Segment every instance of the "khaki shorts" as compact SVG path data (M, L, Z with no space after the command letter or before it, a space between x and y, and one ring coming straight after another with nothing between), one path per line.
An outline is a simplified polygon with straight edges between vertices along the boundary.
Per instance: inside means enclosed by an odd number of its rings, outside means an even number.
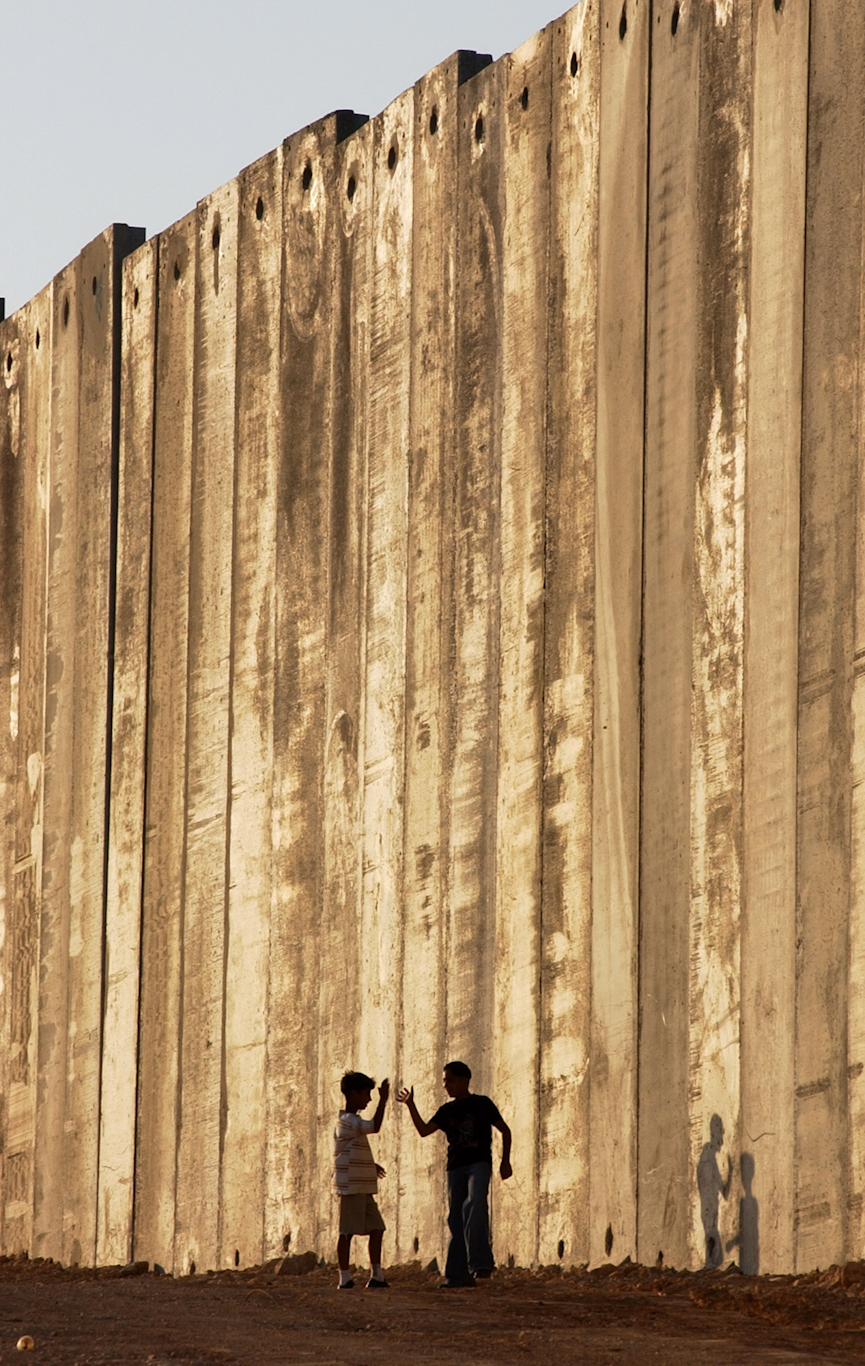
M339 1217L339 1235L356 1236L364 1236L374 1231L385 1231L385 1225L373 1195L360 1193L342 1196L339 1197L340 1212Z

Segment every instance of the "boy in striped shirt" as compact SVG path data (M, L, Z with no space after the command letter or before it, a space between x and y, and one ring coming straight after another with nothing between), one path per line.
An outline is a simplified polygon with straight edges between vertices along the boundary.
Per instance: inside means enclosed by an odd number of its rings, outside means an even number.
M387 1288L381 1263L382 1237L385 1225L374 1198L379 1177L384 1177L386 1171L374 1161L367 1135L380 1130L389 1093L389 1083L386 1078L381 1084L378 1104L372 1120L364 1120L359 1113L369 1105L375 1080L360 1072L348 1072L340 1083L346 1106L340 1111L334 1134L334 1167L333 1188L340 1201L338 1260L340 1272L339 1290L353 1288L354 1284L349 1271L349 1255L352 1236L368 1236L371 1274L366 1288Z

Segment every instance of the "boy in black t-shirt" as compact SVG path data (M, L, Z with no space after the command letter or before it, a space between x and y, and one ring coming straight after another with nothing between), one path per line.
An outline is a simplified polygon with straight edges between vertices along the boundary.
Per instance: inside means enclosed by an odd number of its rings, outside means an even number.
M454 1060L444 1068L444 1087L451 1100L439 1108L428 1123L422 1119L415 1104L413 1088L402 1088L397 1099L407 1106L418 1133L423 1138L439 1129L446 1134L448 1141L447 1174L448 1179L450 1240L443 1288L474 1286L476 1278L490 1277L494 1266L489 1235L488 1191L492 1168L492 1127L502 1132L501 1178L508 1179L512 1174L510 1159L511 1132L494 1103L488 1097L469 1093L471 1071L465 1063Z

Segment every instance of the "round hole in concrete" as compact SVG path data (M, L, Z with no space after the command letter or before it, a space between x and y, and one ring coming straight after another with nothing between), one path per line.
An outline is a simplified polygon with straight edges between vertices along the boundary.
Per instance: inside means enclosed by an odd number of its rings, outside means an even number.
M346 187L347 198L351 201L355 196L357 185L356 179L354 175L350 175Z
M397 143L393 142L389 149L387 161L388 168L392 173L396 167L398 156L398 150Z
M312 181L313 175L311 164L308 160L304 166L302 174L302 187L305 192L309 190Z
M264 203L262 197L259 196L256 203L255 211L257 220L260 221L264 218Z
M479 114L476 120L474 132L475 139L479 144L484 140L485 132L484 121L482 115Z
M570 61L570 70L572 77L576 77L579 70L579 60L575 51L573 52Z
M619 34L620 40L624 40L627 30L627 21L626 4L623 4L619 25Z
M434 136L438 130L438 115L437 108L433 107L430 117L429 124L429 133Z
M520 103L523 110L527 110L529 102L529 91L527 86L525 86L520 96Z
M676 0L676 2L673 9L671 21L671 33L675 36L677 32L680 16L680 3Z

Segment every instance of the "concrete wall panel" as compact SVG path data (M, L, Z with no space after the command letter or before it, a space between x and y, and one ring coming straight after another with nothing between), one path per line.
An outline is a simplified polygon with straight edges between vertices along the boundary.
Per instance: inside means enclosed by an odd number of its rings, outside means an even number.
M690 1185L688 1192L692 1265L721 1265L739 1224L730 1174L737 1155L740 1102L740 923L741 903L745 471L747 397L748 273L750 239L751 34L749 13L706 9L701 11L696 206L697 311L693 354L686 381L695 390L696 434L691 732L689 1037ZM726 1135L723 1150L716 1149L721 1131Z
M343 138L336 148L334 173L335 261L333 319L331 328L333 392L328 515L327 689L324 764L324 883L320 936L322 960L340 964L340 973L320 973L318 1055L318 1120L326 1157L337 1112L341 1105L340 1077L357 1059L360 1022L360 788L358 763L362 709L362 664L366 482L366 439L371 251L373 124L366 123ZM333 1248L335 1202L328 1179L318 1190L318 1222L325 1247Z
M3 582L11 587L4 595L12 607L16 585L21 596L7 620L8 718L9 768L4 769L9 820L4 883L4 968L3 1017L6 1029L4 1094L3 1245L9 1252L30 1250L33 1238L35 1117L38 1069L37 1048L41 908L46 652L46 602L48 461L50 440L52 284L6 325L3 355L5 418L3 432L5 468Z
M589 1258L594 1263L636 1256L637 1180L637 1076L640 735L640 669L642 604L643 437L645 352L645 270L647 122L650 8L628 7L626 32L620 37L621 12L608 3L601 9L599 114L593 125L599 179L595 241L586 245L587 259L597 249L597 436L594 544L588 551L585 575L594 577L594 676L592 904L592 979ZM572 79L590 81L591 73L583 67Z
M333 288L332 244L336 226L333 180L336 121L334 115L286 141L283 162L283 278L280 377L282 425L276 532L276 673L274 712L274 781L273 804L274 876L268 1012L267 1179L266 1246L278 1252L287 1238L292 1251L318 1245L318 1198L327 1134L320 1132L310 1086L317 1064L320 945L318 936L324 878L323 785L328 488L331 394L330 326Z
M124 262L122 274L121 389L117 489L116 607L115 611L110 812L105 918L105 995L101 1079L97 1260L101 1263L127 1263L132 1255L139 1000L149 644L154 392L157 308L158 239L154 239Z
M472 1067L476 1091L491 1093L493 1085L492 1041L495 969L495 886L499 619L498 600L501 397L500 368L502 189L498 173L502 144L502 64L497 62L467 81L459 89L456 315L455 467L453 477L454 594L450 716L453 749L450 788L449 909L446 965L447 985L446 1059L462 1058ZM419 1108L435 1110L443 1097L439 1091Z
M184 851L189 585L189 552L193 405L193 367L198 234L194 212L160 236L154 439L150 647L139 1030L138 1111L134 1223L134 1255L174 1268L174 1254L182 945L182 886Z
M788 6L780 11L765 0L753 10L753 149L751 231L747 472L746 476L745 703L744 723L741 1025L742 1109L742 1162L754 1165L751 1191L759 1211L758 1236L741 1229L740 1264L745 1271L790 1272L793 1268L793 1155L789 1144L778 1137L793 1132L794 1073L796 849L796 759L799 505L808 29L808 8Z
M48 462L50 494L48 535L46 680L43 821L43 891L41 911L38 1076L35 1146L36 1179L33 1244L39 1255L71 1260L63 1240L65 1201L63 1170L67 1059L70 850L72 824L71 785L73 713L76 524L79 375L80 281L73 263L55 278L52 325L52 399Z
M848 1067L847 1049L851 850L852 696L854 669L856 510L859 411L857 381L860 351L860 303L862 287L862 169L865 36L862 27L846 24L844 7L822 0L811 8L806 209L799 628L798 863L795 1165L796 1169L796 1269L840 1260L845 1254L847 1217Z
M513 1131L515 1172L505 1184L494 1183L494 1219L498 1254L528 1265L538 1256L538 1104L537 1073L540 1045L541 834L544 754L544 629L548 275L552 32L547 28L502 60L501 104L493 116L503 124L504 233L501 256L502 304L500 331L502 385L500 544L500 658L498 688L495 939L495 1011L493 1035L493 1095Z
M181 1069L182 1081L178 1143L175 1265L212 1270L220 1261L220 1173L224 1132L224 1050L225 930L227 906L232 549L234 487L238 186L235 180L199 204L193 407L190 549L185 840L183 882Z
M692 1174L689 1170L688 1113L688 984L690 864L690 735L696 414L693 373L697 305L695 256L700 24L705 5L680 10L675 35L671 18L663 11L652 38L648 199L646 405L644 556L642 839L640 879L640 1066L638 1104L639 1185L637 1253L642 1262L688 1264Z
M221 1265L254 1264L264 1256L264 1195L266 1136L266 1053L268 955L272 896L272 819L275 626L276 499L280 433L279 377L282 251L282 148L245 169L239 179L237 339L236 370L236 447L232 579L228 896L225 993L225 1123L221 1175Z
M561 1254L567 1265L588 1260L589 1035L591 980L591 865L595 426L596 422L597 208L597 126L600 79L599 8L579 4L553 27L550 183L549 308L545 539L544 793L542 890L539 1181L539 1256L550 1264Z
M450 730L448 674L453 605L451 492L452 488L455 311L456 223L448 208L457 196L458 92L462 71L476 64L475 53L457 53L418 83L414 96L411 330L411 388L406 627L404 933L401 1076L429 1094L439 1081L445 1059L445 942L449 814ZM405 1207L401 1221L401 1247L408 1256L418 1255L425 1264L443 1252L441 1153L439 1143L413 1141L407 1112L398 1116L401 1127L400 1179ZM418 979L429 985L422 993L414 988Z
M409 479L413 175L414 147L414 90L408 90L373 121L373 237L369 346L364 675L362 750L363 796L363 869L360 942L361 1018L358 1043L359 1065L380 1080L384 1074L395 1079L400 1065L402 992L404 828L406 639L407 513ZM403 1249L397 1128L392 1115L376 1144L377 1157L389 1174L381 1193L382 1206L398 1256Z
M27 320L29 308L0 326L0 581L4 586L0 617L0 804L9 817L3 822L0 849L0 1028L8 1045L0 1050L0 1181L5 1198L0 1205L0 1236L12 1245L30 1233L25 1226L32 1209L32 1197L28 1200L27 1184L31 1169L32 1121L28 1071L31 976L27 936L30 919L23 894L26 884L16 866L19 711L24 564L23 514L26 483L24 454L21 449L21 406L27 395L26 368L29 357ZM33 864L30 858L28 883L33 885ZM14 1146L8 1141L11 1126Z

